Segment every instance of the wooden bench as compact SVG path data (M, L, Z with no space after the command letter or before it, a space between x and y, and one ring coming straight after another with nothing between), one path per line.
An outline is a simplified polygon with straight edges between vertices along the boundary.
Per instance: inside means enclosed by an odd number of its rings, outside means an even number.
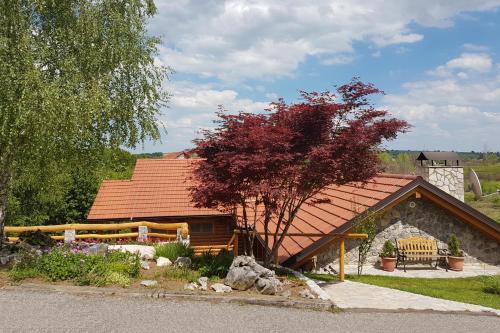
M397 239L396 242L397 259L396 264L396 268L401 262L406 273L406 265L416 263L428 263L432 266L434 260L436 269L439 261L444 259L445 263L446 271L448 271L448 265L446 260L447 256L446 251L438 248L436 240L417 236L414 236L403 239Z

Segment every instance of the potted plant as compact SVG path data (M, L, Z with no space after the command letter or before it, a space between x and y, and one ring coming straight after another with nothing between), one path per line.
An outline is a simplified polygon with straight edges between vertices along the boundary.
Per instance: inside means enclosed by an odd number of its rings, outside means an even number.
M448 264L450 269L454 271L461 271L463 270L464 260L464 256L463 252L460 248L460 243L458 239L455 234L451 234L451 235L448 240Z
M388 240L384 243L384 245L382 251L380 254L382 265L383 270L391 272L394 271L396 263L395 248L392 242Z

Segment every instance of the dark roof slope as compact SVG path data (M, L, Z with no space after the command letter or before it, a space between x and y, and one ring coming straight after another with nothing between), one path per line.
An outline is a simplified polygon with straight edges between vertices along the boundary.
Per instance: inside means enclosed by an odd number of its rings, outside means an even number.
M428 152L421 152L417 158L417 160L422 160L449 161L457 161L462 160L459 155L455 152L432 152L426 151Z

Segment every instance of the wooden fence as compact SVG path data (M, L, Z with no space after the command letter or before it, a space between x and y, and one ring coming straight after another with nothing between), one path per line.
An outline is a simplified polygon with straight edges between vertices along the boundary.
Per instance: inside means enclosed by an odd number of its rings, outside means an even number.
M6 226L4 230L6 234L11 233L19 233L32 231L38 231L54 233L61 232L65 233L62 235L51 235L52 239L70 241L77 239L104 239L131 238L136 238L140 241L144 241L149 237L176 240L180 235L183 239L187 239L189 235L188 223L158 223L142 221L143 222L131 222L103 224L70 224L60 225L38 226L15 227L11 226ZM77 234L77 231L118 231L128 229L134 229L137 228L138 232L114 233L105 234L93 233L89 233ZM176 234L168 233L149 232L152 230L176 231ZM16 241L19 237L7 237L11 241Z

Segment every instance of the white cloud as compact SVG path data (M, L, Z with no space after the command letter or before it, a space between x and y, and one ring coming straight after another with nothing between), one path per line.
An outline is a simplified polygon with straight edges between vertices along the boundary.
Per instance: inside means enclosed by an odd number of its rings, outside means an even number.
M376 37L372 40L376 43L375 44L381 47L384 47L389 45L407 43L414 43L422 40L424 37L423 35L419 34L412 33L408 34L399 34L399 33L394 35L388 36L382 36Z
M154 146L148 146L146 150L163 151L170 151L188 148L192 146L191 141L197 136L200 129L212 128L215 126L213 122L216 118L216 112L220 104L231 113L237 113L238 111L255 112L263 112L270 104L266 101L255 101L251 99L241 97L238 92L230 89L220 89L216 88L211 84L198 84L187 81L176 82L169 87L172 97L169 104L169 108L158 121L161 126L166 128L167 134L162 136L162 143Z
M479 52L485 52L489 50L490 49L486 46L477 44L469 43L465 43L464 45L463 43L463 47L466 51Z
M356 0L291 0L287 1L255 0L201 1L179 0L158 2L159 14L150 24L151 31L163 37L165 43L160 52L161 62L172 66L178 72L218 78L227 81L242 81L248 79L269 79L292 75L299 65L309 57L319 57L336 64L340 55L345 56L354 53L354 43L367 42L379 47L396 44L405 44L419 42L424 36L411 30L412 23L428 27L449 27L457 14L475 11L489 10L500 6L500 0L460 0L452 1L376 0L372 1Z
M491 57L487 54L482 54L464 53L460 57L451 60L446 63L446 67L452 69L469 70L481 72L486 72L490 70L492 66L492 61Z
M434 70L427 72L430 74L443 77L452 76L456 73L457 76L463 79L465 79L469 77L468 73L474 72L479 73L485 73L491 71L493 66L493 62L489 54L483 53L462 53L459 57L449 60L446 64L439 66Z
M388 94L382 99L385 106L396 116L406 120L414 126L411 132L400 137L397 143L399 147L413 147L422 149L465 150L481 150L482 146L486 144L496 150L500 150L500 140L497 139L500 128L500 81L496 79L500 72L500 68L494 66L489 56L484 54L479 57L461 57L453 59L438 68L450 71L456 68L482 74L472 77L463 72L459 72L454 76L452 72L448 72L449 76L445 78L432 77L426 80L404 83L405 92L401 94ZM480 59L479 61L471 61L463 59ZM422 147L415 147L415 143L419 143ZM489 58L489 62L482 61Z
M330 57L322 60L321 63L324 65L339 65L348 64L352 62L355 58L353 56L343 55L338 55L336 56Z

